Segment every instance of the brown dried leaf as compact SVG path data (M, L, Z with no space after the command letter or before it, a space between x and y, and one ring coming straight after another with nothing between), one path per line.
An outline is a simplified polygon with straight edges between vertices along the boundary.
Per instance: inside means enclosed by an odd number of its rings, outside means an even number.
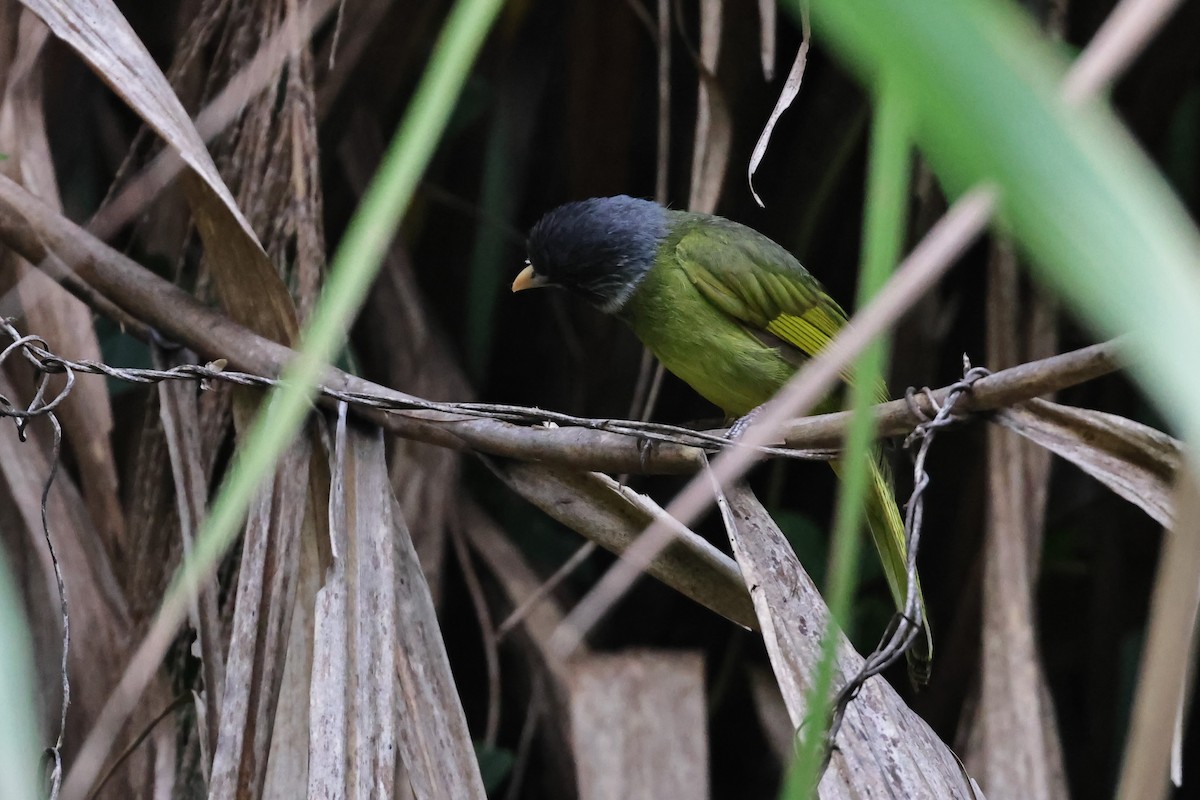
M730 112L716 77L722 38L724 3L720 0L702 0L700 12L700 73L694 141L689 210L713 214L719 199L727 168L732 140L732 130Z
M312 714L309 753L308 791L311 796L350 797L373 788L385 795L392 794L399 754L394 673L398 631L394 598L395 562L391 540L391 503L379 437L347 426L344 417L339 419L332 469L333 488L329 511L333 562L317 595L311 697Z
M402 760L416 798L481 798L485 797L472 744L429 592L389 483L382 435L377 431L348 426L340 420L335 448L330 516L334 560L317 597L312 682L312 715L308 790L310 796L391 796L400 793L396 775Z
M675 541L651 562L646 572L697 602L745 627L755 627L754 611L736 564L702 538L672 519L651 499L617 483L606 475L548 468L534 464L513 462L500 466L492 463L493 470L512 489L555 519L612 552L619 554L625 551L656 518L667 519L675 531Z
M1046 457L1033 452L1029 443L997 427L989 427L987 458L988 498L983 566L980 698L970 722L972 745L964 759L990 793L1001 798L1066 798L1067 791L1055 710L1048 693L1036 633L1033 585L1043 536L1046 487L1049 472ZM1028 304L1023 301L1016 252L1004 239L994 242L988 266L987 363L1005 367L1019 362L1026 345L1018 315Z
M0 151L10 155L0 168L57 211L62 209L45 123L41 56L50 31L29 10L21 10L17 33L17 51L8 73L0 110ZM110 440L113 424L112 412L105 383L99 380L78 381L68 398L57 412L64 429L64 439L76 457L82 490L93 520L111 553L120 553L125 545L125 519L118 497L117 471ZM92 312L83 303L23 260L16 260L15 270L0 269L0 314L12 317L18 304L30 330L45 338L55 350L69 358L100 360L100 349L92 323ZM9 289L16 287L16 303L9 302Z
M288 636L282 683L273 722L271 744L263 795L267 798L297 798L306 796L309 785L310 746L312 737L311 715L311 684L315 645L315 604L325 571L321 565L327 561L319 544L322 535L314 530L313 513L308 513L301 537L296 598ZM315 467L319 457L315 456L309 463Z
M978 729L975 744L963 758L989 793L1002 798L1045 798L1066 797L1053 704L1041 688L1045 681L1034 624L1031 561L1028 550L1030 521L1021 439L999 428L988 428L988 504L984 562L981 673L980 700L972 726Z
M141 622L152 618L180 560L183 548L174 476L160 412L159 394L146 393L144 406L136 416L131 416L126 423L130 429L121 477L127 488L123 497L129 522L127 548L119 573L133 619Z
M204 84L213 91L211 75L228 76L227 86L256 78L255 72L268 68L257 61L270 49L275 36L288 35L284 79L271 81L243 105L235 121L222 131L212 145L215 158L237 202L270 257L291 287L303 320L312 311L325 269L325 249L314 111L313 66L305 35L289 28L297 14L322 13L319 8L300 12L298 0L259 0L253 3L224 3L214 19L202 21L207 34L221 33L206 47L191 47L178 53L171 72L178 85ZM223 274L220 280L237 280L232 274Z
M1159 558L1159 565L1151 600L1149 623L1140 666L1129 731L1117 793L1118 800L1151 800L1169 797L1169 779L1181 781L1180 747L1186 708L1187 688L1194 673L1197 608L1200 603L1200 530L1195 522L1200 518L1200 489L1193 475L1182 471L1172 502L1178 503L1180 524L1165 535Z
M819 786L821 798L910 797L973 798L972 790L959 762L922 719L910 710L887 681L877 677L868 680L847 710L830 764ZM805 722L806 695L811 689L829 616L826 605L780 530L749 489L740 484L726 493L736 524L729 537L754 602L769 656L794 728ZM834 686L839 686L860 669L863 660L839 634Z
M306 38L294 26L298 15L324 13L311 8L301 12L295 0L264 0L252 3L218 4L212 18L196 21L213 40L208 48L195 44L178 52L171 72L186 86L189 73L226 78L221 94L272 69L260 63L281 33L287 36L284 80L272 80L246 100L235 121L214 141L213 150L239 206L293 290L303 319L315 303L325 266L315 122L313 115L312 66ZM306 475L307 495L297 483L290 483L288 501L307 508L298 545L298 561L288 561L287 570L295 569L293 594L286 598L280 691L270 715L263 722L271 727L263 792L270 797L302 797L308 789L310 687L316 595L330 558L328 458L319 436L313 435ZM222 295L256 291L255 286L208 258L206 264ZM257 409L257 397L238 392L234 397L234 423L240 435L250 412ZM279 300L289 322L293 320L292 299L285 291ZM213 89L212 77L196 83Z
M117 94L178 153L187 167L183 181L222 301L234 320L280 343L291 344L299 331L295 309L287 291L218 172L198 132L161 71L122 14L110 0L20 0L49 26L55 35L72 47Z
M1035 400L1026 404L997 412L992 418L994 422L1040 445L1074 464L1122 497L1138 506L1159 523L1169 527L1173 523L1172 484L1182 459L1181 442L1162 432L1120 416L1094 410L1069 407L1043 400Z
M453 800L485 797L476 757L437 619L434 605L398 503L392 498L392 527L390 539L395 565L396 606L398 641L396 651L400 693L405 701L401 709L400 728L401 752L415 796L420 800L439 798ZM382 474L382 440L375 450ZM384 479L382 492L386 492L388 484Z
M284 672L297 587L311 453L307 438L301 435L279 459L272 483L261 485L250 508L246 526L220 713L221 717L209 791L214 797L261 796L265 782L277 704Z
M595 655L571 660L571 741L579 775L579 800L606 800L610 798L708 798L710 794L703 653L644 651L614 655Z
M159 413L170 464L183 553L191 554L195 538L206 512L208 481L200 440L201 423L195 388L191 384L169 381L158 384ZM205 731L207 753L216 753L219 726L219 702L224 690L225 646L218 608L218 590L216 578L210 576L190 609L190 623L196 631L204 685ZM157 363L158 368L166 367L167 363ZM165 570L174 565L163 565Z

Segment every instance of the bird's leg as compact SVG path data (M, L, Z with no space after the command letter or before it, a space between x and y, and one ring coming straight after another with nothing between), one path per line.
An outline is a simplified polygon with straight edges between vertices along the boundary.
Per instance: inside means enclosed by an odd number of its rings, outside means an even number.
M745 415L733 421L725 434L725 438L731 441L736 441L740 439L746 431L762 413L764 406L760 404Z

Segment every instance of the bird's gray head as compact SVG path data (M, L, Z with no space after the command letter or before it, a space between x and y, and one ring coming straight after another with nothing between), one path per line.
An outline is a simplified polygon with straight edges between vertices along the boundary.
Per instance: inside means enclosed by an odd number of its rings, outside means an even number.
M626 303L653 264L661 243L668 233L668 211L657 203L622 195L568 203L549 212L532 228L527 241L528 265L513 284L513 290L549 285L559 286L576 292L606 313L616 313Z

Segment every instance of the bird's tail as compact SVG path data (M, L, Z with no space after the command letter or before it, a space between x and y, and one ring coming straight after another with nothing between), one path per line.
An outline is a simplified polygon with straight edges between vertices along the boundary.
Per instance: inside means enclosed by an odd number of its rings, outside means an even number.
M866 513L867 525L879 554L887 581L897 609L903 614L907 593L907 552L904 525L894 495L890 473L886 465L877 458L872 458ZM930 676L932 656L932 639L919 579L916 588L917 600L921 613L922 631L907 653L910 678L917 687L927 684ZM840 477L842 465L838 462L830 462Z

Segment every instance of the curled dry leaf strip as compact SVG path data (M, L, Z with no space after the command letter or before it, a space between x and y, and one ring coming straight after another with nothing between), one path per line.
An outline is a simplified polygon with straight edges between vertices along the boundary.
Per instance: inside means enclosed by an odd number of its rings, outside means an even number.
M775 127L784 112L791 106L799 92L806 66L809 47L809 35L806 27L804 38L799 48L780 96L767 122L754 147L748 166L747 179L750 190L756 203L761 207L766 207L753 184L754 176L765 155Z

